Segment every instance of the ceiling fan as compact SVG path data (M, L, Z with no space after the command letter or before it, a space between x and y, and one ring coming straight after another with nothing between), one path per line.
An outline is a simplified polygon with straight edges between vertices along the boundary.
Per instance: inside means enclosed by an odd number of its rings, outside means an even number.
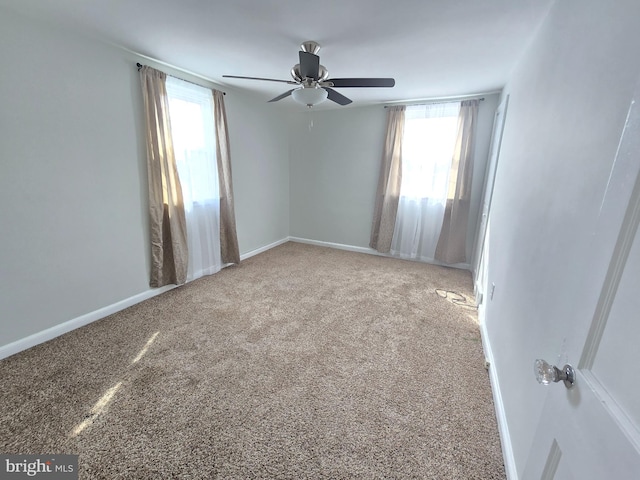
M392 87L396 84L394 78L337 78L329 79L329 72L324 66L320 65L318 53L321 47L316 41L309 41L302 43L299 53L299 62L290 71L293 80L284 80L256 77L226 75L222 77L242 79L280 82L298 86L270 100L269 102L276 102L291 95L295 101L310 108L328 99L343 106L352 103L352 100L336 91L333 87L339 88L368 87Z

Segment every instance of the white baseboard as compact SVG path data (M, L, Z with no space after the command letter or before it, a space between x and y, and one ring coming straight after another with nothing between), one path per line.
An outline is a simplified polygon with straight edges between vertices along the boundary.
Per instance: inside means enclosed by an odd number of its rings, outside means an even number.
M0 359L3 359L37 345L53 339L59 336L86 325L167 291L176 287L174 284L159 288L151 289L115 303L80 316L36 333L3 346L0 346ZM247 253L240 256L241 260L248 258L268 250L288 241L288 237Z
M165 287L149 290L80 316L0 347L0 360L69 332L143 301L165 292L176 287L171 285ZM289 241L297 242L355 252L394 258L390 255L381 253L368 247L361 247L289 236L267 245L241 255L241 261L264 252Z
M46 329L3 346L0 346L0 359L5 358L37 345L53 339L59 336L86 325L167 291L176 287L174 285L151 289L115 303Z
M240 260L242 261L271 249L289 241L290 237L286 237L282 239L267 245L251 251L240 255Z
M289 241L338 249L355 252L369 254L391 258L403 258L389 254L381 253L374 249L367 247L361 247L337 243L321 241L297 237L289 237ZM414 261L421 261L422 263L426 263L460 269L469 270L471 266L467 263L463 263L448 265L434 260L426 261L405 258L405 260Z
M355 252L371 254L381 256L389 256L378 252L374 249L367 247L361 247L331 242L321 241L309 239L298 237L289 237L290 241L294 242L320 246L337 249Z
M480 329L482 342L485 358L488 363L489 375L493 396L498 427L501 443L503 456L507 478L507 480L518 480L518 476L516 468L515 459L514 455L504 408L499 380L494 364L494 360L486 326L484 315L484 308L480 308L479 313Z
M163 287L149 290L88 313L54 326L13 342L6 345L0 346L0 359L3 359L37 345L53 339L59 336L86 325L167 291L176 287L175 284ZM290 240L288 237L247 253L240 256L241 260L245 259L263 252Z

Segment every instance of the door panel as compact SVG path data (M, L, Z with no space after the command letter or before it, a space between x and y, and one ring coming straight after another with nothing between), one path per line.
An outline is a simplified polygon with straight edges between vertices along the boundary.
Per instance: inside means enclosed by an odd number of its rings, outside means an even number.
M575 478L571 470L571 466L563 454L562 450L555 439L551 446L551 448L544 469L541 476L541 480L572 480Z
M617 404L626 419L622 422L630 421L635 425L634 429L638 430L640 423L640 392L638 380L640 380L640 355L638 351L638 339L640 339L640 321L628 321L629 312L635 312L634 316L640 316L640 278L636 272L640 272L640 242L637 234L630 253L617 291L615 300L610 311L605 329L594 359L593 366L590 370L593 377L612 398Z

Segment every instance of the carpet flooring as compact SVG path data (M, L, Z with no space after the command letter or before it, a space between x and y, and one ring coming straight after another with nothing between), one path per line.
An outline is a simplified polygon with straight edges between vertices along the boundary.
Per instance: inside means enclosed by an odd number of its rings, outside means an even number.
M435 266L290 242L248 259L239 265L187 284L16 355L0 361L0 453L31 454L78 454L80 478L87 479L409 479L505 479L505 474L488 375L486 371L469 272Z

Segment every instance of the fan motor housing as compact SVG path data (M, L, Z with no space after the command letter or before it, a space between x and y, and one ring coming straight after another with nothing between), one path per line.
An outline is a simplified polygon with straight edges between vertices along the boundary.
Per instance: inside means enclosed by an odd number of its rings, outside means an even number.
M290 73L293 79L297 82L303 83L306 80L301 76L300 69L300 64L296 64L291 70ZM329 77L329 73L325 66L319 64L319 74L318 72L319 77L317 81L321 82L325 80Z

